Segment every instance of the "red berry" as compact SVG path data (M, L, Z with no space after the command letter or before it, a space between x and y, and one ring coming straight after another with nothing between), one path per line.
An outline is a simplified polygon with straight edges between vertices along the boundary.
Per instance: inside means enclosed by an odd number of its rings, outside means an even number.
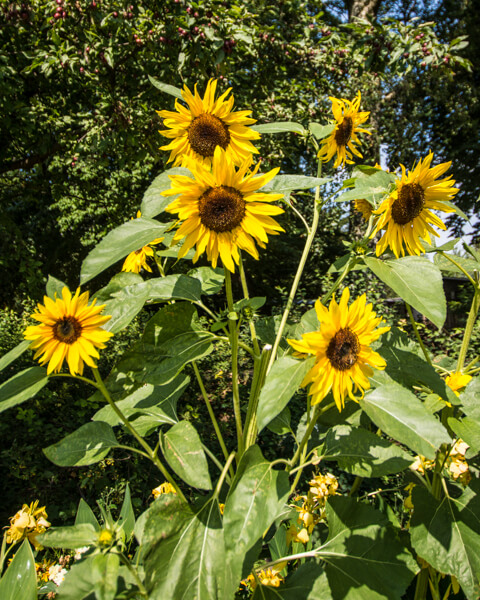
M118 17L118 13L119 12L115 11L114 10L113 15L116 19Z
M61 14L57 12L57 13L54 14L54 18L56 19L60 19L61 18Z
M198 18L199 17L199 13L197 12L195 12L194 15L195 18Z

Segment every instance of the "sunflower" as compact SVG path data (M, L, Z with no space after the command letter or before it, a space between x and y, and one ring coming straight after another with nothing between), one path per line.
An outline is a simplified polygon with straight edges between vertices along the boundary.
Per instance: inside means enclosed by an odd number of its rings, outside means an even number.
M164 238L162 237L154 240L145 246L137 250L130 253L126 258L122 267L122 271L127 272L140 273L142 268L149 272L153 272L146 259L154 256L154 252L151 246L161 243ZM137 218L141 218L141 211L137 211Z
M463 390L463 388L472 380L472 376L465 374L461 372L455 372L449 375L448 375L445 381L448 386L452 389L457 396L459 396L459 390Z
M369 377L373 375L372 367L383 370L386 365L384 359L370 348L370 344L391 328L389 326L375 329L381 320L372 309L372 304L366 305L365 293L358 298L348 308L349 288L344 288L339 305L333 297L328 308L322 305L320 299L316 301L315 308L320 324L320 330L304 334L301 341L289 339L289 343L297 352L316 355L316 362L302 382L303 387L311 383L309 393L312 397L312 405L320 403L331 390L339 411L343 409L346 395L355 401L354 392L359 391L363 396L363 391L370 388Z
M267 234L273 235L285 230L271 217L284 212L281 208L268 204L273 201L282 198L283 194L256 192L276 175L280 169L274 169L263 175L255 177L259 167L259 162L253 171L249 171L252 159L251 154L237 170L227 152L217 146L214 154L211 172L201 164L191 161L188 166L195 179L185 176L170 176L172 188L162 193L166 196L179 195L166 209L167 212L178 214L179 220L183 221L173 239L173 244L186 237L185 241L179 252L179 258L185 256L190 248L196 245L196 252L192 262L197 262L200 255L206 252L208 259L215 269L219 256L227 269L234 273L234 262L239 264L239 249L244 250L252 255L255 259L259 258L255 242L263 249L268 241Z
M66 285L62 290L62 298L54 299L44 296L44 305L38 304L38 310L31 317L40 322L40 325L28 326L24 333L25 338L32 341L30 348L37 350L33 358L38 358L41 365L48 363L47 373L59 372L66 358L71 375L83 374L84 362L92 368L97 368L92 358L99 358L97 348L104 348L106 342L113 334L100 328L112 317L99 315L105 305L95 306L96 299L88 306L89 292L81 294L79 288L73 297Z
M354 144L360 142L356 134L360 132L370 134L369 131L359 126L367 121L370 112L359 112L359 108L361 99L361 95L359 91L357 97L352 101L330 97L332 104L332 111L337 124L332 132L324 141L317 155L322 160L327 162L336 154L334 168L346 163L352 164L353 153L360 158L362 156Z
M159 132L167 138L172 138L171 142L159 149L171 151L167 162L174 161L174 166L186 166L186 159L190 157L210 167L216 146L223 148L236 165L242 164L245 159L253 153L259 153L250 141L260 139L260 134L247 127L257 121L249 117L251 110L232 112L234 101L233 95L227 100L231 87L215 100L217 81L210 79L207 85L203 100L195 87L193 96L186 84L181 92L188 109L176 99L175 104L176 112L164 110L156 112L164 119L164 126L168 128Z
M354 200L354 209L361 214L364 220L368 221L370 217L374 210L372 206L367 200L362 199Z
M455 183L451 176L438 180L449 168L452 162L442 163L434 167L430 167L434 154L430 152L426 158L420 160L411 172L406 172L405 166L401 165L402 173L401 178L397 178L393 192L384 200L374 214L379 215L379 219L371 236L372 237L382 229L386 229L376 247L376 256L382 254L389 245L397 258L405 255L404 242L408 255L419 255L426 251L419 240L424 239L431 245L430 234L439 237L438 233L432 228L432 224L445 231L446 225L432 211L454 212L454 208L444 203L450 201L459 190L453 187Z

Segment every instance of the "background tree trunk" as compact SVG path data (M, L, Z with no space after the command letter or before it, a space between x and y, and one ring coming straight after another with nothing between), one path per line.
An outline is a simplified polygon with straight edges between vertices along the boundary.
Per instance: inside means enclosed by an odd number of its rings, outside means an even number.
M345 4L348 11L349 22L356 18L360 18L364 19L374 17L376 16L382 0L345 0Z

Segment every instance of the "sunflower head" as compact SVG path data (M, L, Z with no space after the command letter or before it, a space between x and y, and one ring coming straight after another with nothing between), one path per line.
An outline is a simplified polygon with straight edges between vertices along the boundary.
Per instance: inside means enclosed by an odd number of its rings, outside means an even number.
M89 306L88 302L89 296L88 292L81 293L79 288L73 296L68 288L64 287L62 291L62 298L54 299L44 296L44 304L37 304L37 311L31 316L41 324L27 327L24 333L26 339L32 341L30 348L37 350L33 358L38 358L41 365L48 364L47 373L59 372L66 359L71 375L83 374L84 363L96 369L95 359L100 358L97 349L105 348L105 343L113 334L101 328L111 317L99 315L105 305L95 306L96 299Z
M162 237L154 240L147 245L128 254L124 262L121 270L124 272L128 272L139 273L143 269L151 273L152 270L148 263L148 257L154 257L154 252L151 246L156 245L162 242L164 238ZM136 219L141 217L141 211L137 211Z
M257 121L249 117L252 111L233 111L234 100L233 95L228 98L232 88L230 88L215 100L215 95L217 84L217 80L209 80L203 99L198 92L196 83L194 89L194 95L185 84L182 94L186 107L176 99L175 104L176 112L164 110L156 112L164 119L165 130L160 130L161 134L173 140L160 149L170 151L168 162L173 161L174 165L187 166L189 160L193 159L210 167L216 148L222 148L236 165L242 164L247 157L254 153L259 153L251 142L260 138L260 134L247 127Z
M370 203L366 200L362 199L358 199L354 201L354 206L355 210L361 214L364 220L368 221L374 209Z
M333 297L328 308L324 306L317 300L315 307L320 324L319 331L304 334L301 340L287 340L293 349L302 355L314 355L317 360L302 382L302 387L310 384L309 393L312 397L312 405L319 404L331 390L339 412L344 406L346 397L356 400L354 393L362 393L370 387L369 377L374 374L372 368L384 369L386 364L383 358L369 346L384 333L389 331L390 327L377 327L381 320L372 309L372 304L366 305L365 293L348 306L350 294L348 288L344 288L339 304Z
M397 258L401 255L419 255L426 251L419 240L424 240L431 244L431 235L439 237L432 225L444 230L447 228L443 222L432 210L453 212L454 208L444 203L451 200L459 190L454 187L455 181L449 177L438 179L450 168L451 162L443 163L431 168L434 153L430 152L426 158L420 160L410 173L401 165L402 175L395 181L395 188L388 197L384 199L374 214L379 216L376 226L372 233L371 238L381 230L385 230L376 247L377 256L382 254L389 246Z
M263 248L268 241L268 235L274 235L285 230L271 217L285 212L280 208L271 204L272 201L280 199L284 194L263 193L257 191L275 176L279 169L274 169L264 175L256 176L260 164L250 171L252 159L250 155L237 170L228 152L217 146L214 154L211 171L202 164L191 161L187 164L194 177L182 176L170 176L172 188L162 193L166 196L179 195L165 210L178 215L178 219L182 222L173 239L174 244L185 237L185 241L179 253L179 258L185 256L189 249L195 246L196 250L193 262L197 261L200 255L206 252L208 259L215 269L219 256L225 267L233 272L235 263L239 264L239 249L244 250L259 259L256 243Z
M334 166L335 168L346 163L353 164L353 155L362 157L355 144L359 143L357 133L365 133L369 134L371 132L359 126L366 122L370 113L359 111L361 96L359 91L356 98L352 101L330 97L332 104L332 110L335 121L335 128L329 136L323 142L317 156L323 161L327 162L336 155Z

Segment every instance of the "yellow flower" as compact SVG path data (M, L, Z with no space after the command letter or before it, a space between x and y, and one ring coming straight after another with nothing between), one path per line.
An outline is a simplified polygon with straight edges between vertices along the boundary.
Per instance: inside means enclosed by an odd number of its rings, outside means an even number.
M160 485L151 491L155 499L164 494L176 494L176 491L172 484L168 482L165 482Z
M473 376L471 376L460 372L456 372L447 376L445 381L448 386L452 389L457 396L459 396L459 390L461 390L469 383Z
M414 462L410 466L411 469L417 471L423 475L424 475L426 470L432 470L435 465L435 461L427 459L423 456L417 455Z
M204 251L215 269L219 256L227 269L234 272L234 263L239 263L239 249L244 250L252 255L255 259L259 258L255 242L263 249L268 241L267 234L273 235L285 230L271 217L284 212L281 208L268 204L273 201L282 198L283 194L256 192L276 175L279 169L274 169L263 175L255 177L259 164L250 173L251 157L247 158L238 171L226 152L217 146L214 154L211 172L199 163L188 163L195 179L185 176L170 176L172 188L162 193L166 196L180 195L166 208L167 212L178 214L178 218L183 221L173 239L173 244L186 237L185 241L179 252L179 258L185 256L189 249L196 245L196 252L192 262L196 261Z
M465 486L471 481L471 475L468 464L465 459L465 454L469 446L469 445L459 438L454 445L447 460L447 467L454 480L458 481Z
M68 288L64 287L62 291L62 298L51 299L45 295L44 300L44 305L38 304L38 311L31 316L42 324L27 327L24 333L25 339L33 341L29 348L36 349L35 359L39 357L39 362L43 365L48 363L47 373L59 372L66 358L71 375L83 374L84 362L92 368L97 368L92 358L100 358L96 348L105 348L105 343L113 334L100 327L112 317L99 315L105 305L95 306L96 299L88 306L89 292L80 295L79 287L73 297Z
M328 473L324 475L320 474L315 476L309 483L310 488L309 491L309 497L312 501L321 505L324 505L328 496L336 495L338 487L338 480L332 473Z
M354 209L361 213L363 218L368 221L374 209L370 203L366 200L362 199L359 199L354 201Z
M331 97L333 115L336 121L336 127L330 135L323 143L317 155L320 159L327 162L336 154L334 166L335 168L346 163L352 164L353 153L359 157L363 157L355 146L355 143L360 143L356 133L362 132L370 134L370 132L360 127L368 118L370 112L359 112L361 97L360 91L353 101Z
M363 396L363 391L370 388L369 377L373 375L372 367L383 370L386 365L384 359L370 348L370 344L375 341L384 333L389 331L390 327L375 329L381 320L372 309L372 304L366 305L365 293L348 306L350 291L345 287L339 305L333 296L328 309L317 300L315 307L321 330L304 334L301 341L289 339L288 342L297 352L316 355L316 363L303 379L302 386L310 385L309 393L312 397L312 405L320 403L331 390L339 412L343 407L347 396L356 401L354 392L360 392Z
M212 79L208 82L203 100L197 90L196 84L193 95L186 84L182 92L182 96L188 108L176 99L175 104L176 112L164 110L156 112L164 119L164 126L168 128L159 132L165 136L174 140L160 149L172 151L167 162L174 161L174 166L188 166L188 159L193 159L210 168L216 147L223 148L234 164L240 165L253 153L259 153L250 141L260 139L260 134L247 127L257 121L249 117L251 110L232 112L234 101L233 95L227 100L231 87L215 100L217 81Z
M284 582L284 578L279 574L287 564L285 561L276 565L260 571L256 573L256 576L252 573L244 580L240 583L250 588L252 591L256 589L257 585L257 577L261 585L273 587L279 587Z
M114 538L113 534L110 530L106 529L102 529L99 534L98 539L98 543L102 545L110 545L112 541Z
M122 271L129 272L140 273L142 268L149 272L153 272L147 261L147 257L154 257L154 251L150 246L158 244L162 242L164 238L162 237L154 240L145 246L137 250L130 253L126 258L122 267ZM137 218L141 218L141 211L137 211Z
M19 541L25 537L27 537L37 550L42 548L36 541L36 536L46 530L51 525L47 520L47 514L44 507L38 507L39 500L36 500L29 505L24 504L21 510L17 512L14 516L10 518L10 526L6 532L6 542L9 544Z
M376 256L382 254L389 246L397 258L405 255L405 251L411 255L419 255L426 251L420 242L421 238L431 244L430 234L439 237L438 233L432 228L431 224L445 230L446 226L438 216L431 211L436 210L447 212L454 212L453 208L444 203L450 201L459 190L453 186L456 182L449 177L438 180L450 167L451 161L430 168L434 153L430 152L427 157L419 161L412 171L407 173L405 167L401 164L402 174L401 179L397 178L395 190L384 200L374 214L380 216L371 237L381 230L386 229L376 247Z

